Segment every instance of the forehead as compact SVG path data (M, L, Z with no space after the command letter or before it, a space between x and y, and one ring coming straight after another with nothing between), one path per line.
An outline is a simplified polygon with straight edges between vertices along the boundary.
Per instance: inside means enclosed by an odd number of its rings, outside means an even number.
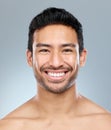
M50 44L54 43L58 44L63 43L78 43L77 35L76 31L72 28L68 26L62 25L49 25L39 30L36 30L34 33L33 42L36 43L47 43L49 44L52 43Z

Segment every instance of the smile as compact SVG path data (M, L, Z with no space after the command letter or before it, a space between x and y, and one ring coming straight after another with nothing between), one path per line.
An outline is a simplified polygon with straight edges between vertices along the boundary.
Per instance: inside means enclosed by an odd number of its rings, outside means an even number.
M52 72L48 72L48 75L52 77L61 77L65 75L65 72L56 73Z
M45 75L46 73L45 77L47 77L48 81L55 82L59 82L57 83L64 81L66 78L67 80L67 75L69 71L67 70L57 70L55 71L51 70L47 70L49 71L45 71Z

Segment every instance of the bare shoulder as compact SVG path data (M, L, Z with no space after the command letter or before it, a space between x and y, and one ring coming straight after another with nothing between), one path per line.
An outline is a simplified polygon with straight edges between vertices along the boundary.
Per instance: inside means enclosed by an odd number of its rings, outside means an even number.
M95 119L98 119L102 122L100 123L105 123L103 122L108 123L111 125L111 113L107 112L105 113L101 113L95 114Z
M13 119L9 118L4 118L6 119L1 119L0 122L0 130L13 130L11 129L15 130L14 129L18 130L22 130L21 127L22 129L22 125L20 125L24 123L20 123L20 120Z
M93 128L93 126L96 126L98 128L99 127L100 129L100 126L102 130L107 129L107 130L111 130L111 113L99 105L88 99L84 97L83 98L83 102L82 107L84 107L84 109L85 113L87 118L88 116L87 120L88 118L91 122L90 126Z
M30 99L30 100L26 102L22 105L17 108L4 117L3 119L17 118L28 118L34 115L35 114L35 110L34 112L35 108L37 110L35 107L34 98ZM36 112L37 114L37 111Z
M84 106L85 110L83 110L87 113L91 114L95 113L94 114L96 113L98 114L102 113L103 115L103 113L110 116L111 113L104 108L99 105L96 103L90 100L83 96L81 96L81 100L82 98L80 106L82 105L82 109Z
M102 130L106 130L104 129L111 130L111 113L106 113L108 112L104 113L101 113L97 114L94 116L92 122L93 120L93 125L97 126L96 127L96 128L100 128ZM92 127L93 127L93 126L92 125Z
M25 103L13 111L11 112L2 119L0 121L0 130L23 130L24 124L26 124L26 123L29 119L30 118L34 115L35 111L34 113L34 108L35 106L33 104L33 99L31 99Z

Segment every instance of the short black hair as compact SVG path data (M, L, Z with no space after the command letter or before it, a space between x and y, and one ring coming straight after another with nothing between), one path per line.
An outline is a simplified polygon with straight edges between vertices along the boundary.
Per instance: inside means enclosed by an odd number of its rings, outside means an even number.
M32 19L32 20L29 27L28 42L28 48L32 53L33 49L32 51L33 37L33 35L36 30L39 30L48 25L59 24L65 25L71 27L76 31L78 40L79 47L79 51L81 54L81 50L82 51L84 47L83 38L83 32L81 23L78 20L78 19L69 12L64 9L53 7L49 7L51 8L48 8L44 10Z

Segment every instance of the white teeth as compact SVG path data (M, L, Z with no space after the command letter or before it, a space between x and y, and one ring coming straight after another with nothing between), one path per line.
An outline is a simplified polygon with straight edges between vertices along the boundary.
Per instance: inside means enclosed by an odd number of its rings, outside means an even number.
M60 77L65 75L65 73L63 72L59 73L55 73L49 72L48 75L54 77Z

